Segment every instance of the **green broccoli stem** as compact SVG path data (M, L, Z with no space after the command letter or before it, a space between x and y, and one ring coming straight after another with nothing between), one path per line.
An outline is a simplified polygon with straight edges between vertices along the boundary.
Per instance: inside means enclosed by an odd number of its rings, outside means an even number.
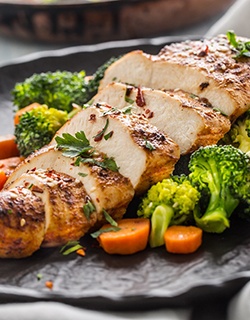
M201 227L205 232L209 232L220 233L230 226L229 219L232 213L239 204L239 200L233 197L231 193L226 184L222 185L221 184L222 179L217 169L216 161L210 159L209 164L210 168L210 172L212 172L211 178L208 182L209 189L211 194L207 208L204 214L200 218L200 213L195 209L194 216L197 226Z
M168 227L174 214L174 211L172 207L165 204L161 204L156 207L151 217L151 230L149 240L150 247L155 248L153 247L158 247L164 245L164 234Z

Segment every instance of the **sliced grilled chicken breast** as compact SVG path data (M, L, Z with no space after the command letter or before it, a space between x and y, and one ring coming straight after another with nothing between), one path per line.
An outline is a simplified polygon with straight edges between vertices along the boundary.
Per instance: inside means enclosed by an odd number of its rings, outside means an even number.
M84 207L88 205L91 200L81 182L67 175L51 170L47 170L37 169L23 174L13 183L12 187L21 186L31 190L36 195L41 198L44 206L45 214L45 232L42 246L50 247L62 245L72 240L78 240L93 226L97 219L97 215L94 209L87 217L84 211Z
M126 83L138 86L143 86L155 89L165 89L169 90L180 89L207 99L212 105L212 106L228 116L232 121L247 110L250 106L250 60L247 58L235 59L235 54L225 35L220 35L211 39L206 39L199 41L186 41L165 46L158 55L150 55L140 51L133 51L126 54L121 58L112 64L106 71L100 85L100 90L113 81Z
M10 190L5 190L0 192L0 235L1 239L0 244L0 258L21 258L30 256L39 249L44 239L45 231L45 218L44 205L40 197L36 196L32 191L22 186L13 188Z
M52 169L58 172L66 174L82 182L88 194L96 209L97 215L97 223L101 223L103 220L103 208L115 219L122 219L127 207L134 195L134 189L129 179L124 177L118 172L112 171L108 169L104 169L97 165L80 163L79 166L74 165L76 159L63 156L62 152L56 149L52 146L43 148L30 156L23 161L10 176L6 184L5 188L12 188L16 180L23 174L30 170L42 169L47 170ZM99 161L103 161L103 157L99 155Z
M132 107L132 112L143 115L147 118L150 123L154 125L175 141L179 145L181 154L187 154L197 149L201 146L216 144L225 134L230 128L231 124L229 119L213 109L207 101L179 90L169 91L154 90L149 88L138 88L120 83L111 83L101 90L97 94L92 100L92 104L105 102L120 109L128 107Z
M57 132L55 136L61 136L65 133L69 133L73 135L80 129L84 131L92 146L109 157L114 159L118 167L121 174L130 180L135 190L136 194L140 194L147 190L152 184L167 177L172 173L176 163L179 160L180 154L178 145L160 131L154 126L150 125L145 117L136 115L127 115L118 110L106 105L99 104L82 110L70 121L69 121ZM56 143L54 137L52 144Z

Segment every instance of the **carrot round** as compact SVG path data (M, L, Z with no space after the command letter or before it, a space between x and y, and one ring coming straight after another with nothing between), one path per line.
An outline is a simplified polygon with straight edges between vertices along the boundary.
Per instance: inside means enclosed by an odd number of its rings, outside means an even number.
M0 189L1 191L4 185L7 180L7 177L4 171L2 170L0 170Z
M0 138L0 159L5 159L10 157L14 157L19 155L19 153L16 142L15 136L11 134L6 134L8 135L1 135Z
M144 250L147 246L150 228L150 223L149 219L143 218L123 219L118 221L118 231L110 231L101 233L97 239L100 245L104 250L106 252L110 254L115 254L126 255L133 254L140 251ZM105 224L101 229L102 231L112 226L109 224Z
M36 107L40 106L40 104L36 102L33 103L23 108L16 111L14 118L14 125L20 124L19 123L20 117L26 112L30 111Z
M195 252L200 246L202 243L202 229L199 228L194 226L179 226L175 225L170 227L165 231L164 238L166 249L167 251L171 253L186 254Z

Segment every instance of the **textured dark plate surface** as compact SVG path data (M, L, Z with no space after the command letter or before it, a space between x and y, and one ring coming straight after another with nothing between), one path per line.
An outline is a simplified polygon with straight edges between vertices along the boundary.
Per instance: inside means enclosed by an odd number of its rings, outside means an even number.
M86 257L80 257L75 254L63 256L59 253L59 249L42 249L29 258L20 260L0 260L0 301L26 301L47 300L58 301L90 308L119 310L126 309L145 309L170 306L185 306L195 303L204 298L223 297L230 297L240 289L250 278L250 224L239 220L234 220L230 229L220 235L205 235L203 245L196 253L186 256L168 254L164 248L148 249L132 256L111 256L106 254L99 248L94 240L87 237L81 240L86 249ZM149 53L157 53L164 43L179 40L170 38L159 39L130 42L103 44L97 46L73 48L35 55L22 59L10 65L0 66L0 110L1 114L0 123L0 133L10 133L12 124L12 108L10 100L10 91L16 82L20 81L36 72L61 69L75 71L84 69L90 74L101 64L110 57L139 48ZM53 290L46 288L45 283L48 279L54 282ZM127 214L132 214L134 208L132 205ZM38 281L38 274L43 277Z

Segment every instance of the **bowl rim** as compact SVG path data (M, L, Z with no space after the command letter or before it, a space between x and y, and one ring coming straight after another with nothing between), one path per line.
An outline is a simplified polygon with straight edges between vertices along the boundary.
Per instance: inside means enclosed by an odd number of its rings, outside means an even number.
M57 1L49 3L44 2L41 0L36 0L33 2L30 0L0 0L0 6L17 7L31 7L29 8L41 7L45 8L46 7L51 8L60 7L85 6L100 6L115 5L119 5L123 4L127 5L135 3L148 2L154 2L157 0L67 0Z

